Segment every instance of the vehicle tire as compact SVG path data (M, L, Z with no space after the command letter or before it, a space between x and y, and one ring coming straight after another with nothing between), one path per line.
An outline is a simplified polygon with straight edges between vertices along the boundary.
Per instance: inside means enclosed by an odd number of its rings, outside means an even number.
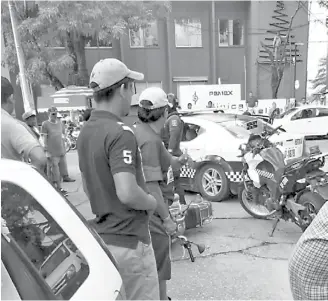
M77 148L77 141L71 141L71 145L70 150L76 150Z
M196 180L196 184L201 195L207 200L215 202L219 202L226 198L229 194L229 182L223 168L218 164L213 163L209 163L200 168L199 172L197 174ZM215 185L215 180L217 181L217 185ZM206 186L211 186L207 188Z
M317 193L316 193L309 191L301 195L297 203L306 207L306 211L300 213L303 219L308 219L309 223L310 224L313 220L321 208L325 203L326 201L322 196ZM303 227L302 230L305 231L307 227Z
M257 219L268 219L272 217L272 215L277 211L275 210L274 210L270 212L266 207L261 205L251 204L252 200L251 201L252 196L243 188L243 189L239 191L239 195L238 195L240 203L243 208L248 214Z

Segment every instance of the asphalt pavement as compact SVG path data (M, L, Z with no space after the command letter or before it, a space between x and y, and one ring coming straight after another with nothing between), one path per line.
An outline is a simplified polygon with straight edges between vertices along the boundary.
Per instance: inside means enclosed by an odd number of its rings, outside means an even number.
M235 300L241 299L286 300L292 300L288 278L288 259L294 246L301 234L301 230L293 224L288 222L280 222L273 236L269 237L274 221L262 220L257 220L251 217L242 209L237 199L233 198L219 203L213 203L214 217L213 222L201 228L188 230L185 235L192 241L205 244L206 248L205 252L200 255L195 246L192 250L197 259L192 263L179 245L174 244L171 253L173 262L172 267L172 279L168 283L169 296L173 299L186 300L224 299ZM93 218L89 203L83 191L78 165L78 160L76 152L68 152L67 157L70 176L77 180L73 183L64 183L64 187L69 193L68 200L88 219ZM323 152L328 152L328 140L309 141L308 145L314 145L318 144ZM187 200L193 199L193 195L188 194Z

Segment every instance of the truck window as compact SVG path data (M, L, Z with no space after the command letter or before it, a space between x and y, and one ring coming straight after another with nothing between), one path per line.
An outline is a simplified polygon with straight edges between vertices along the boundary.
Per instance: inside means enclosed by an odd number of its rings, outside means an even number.
M46 210L27 192L22 188L12 183L1 181L1 214L12 236L26 255L36 268L40 275L50 287L55 295L66 300L71 298L88 277L89 273L89 266L82 253L73 243L71 240Z

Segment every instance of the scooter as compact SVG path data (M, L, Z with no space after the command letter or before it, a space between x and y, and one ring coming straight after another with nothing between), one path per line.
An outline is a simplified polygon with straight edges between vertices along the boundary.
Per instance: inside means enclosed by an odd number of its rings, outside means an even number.
M322 154L318 147L313 148L311 154L286 166L283 153L280 148L269 141L269 137L273 135L280 127L279 127L270 132L265 132L260 135L251 135L247 143L240 146L242 162L243 162L243 186L240 196L240 202L245 211L254 217L260 219L266 219L272 217L277 218L270 236L272 236L280 219L292 221L296 224L304 231L310 224L320 209L328 199L328 174L320 169L325 165L325 158L328 153Z

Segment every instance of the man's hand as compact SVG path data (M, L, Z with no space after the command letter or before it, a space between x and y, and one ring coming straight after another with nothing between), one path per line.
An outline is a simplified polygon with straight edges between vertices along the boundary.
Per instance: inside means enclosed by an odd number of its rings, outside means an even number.
M191 157L187 154L185 153L181 155L178 159L180 163L180 164L184 165L188 163L189 166L192 166L193 165L193 161Z
M51 158L51 154L46 150L45 149L45 154L47 158Z
M163 220L163 225L168 235L173 235L176 231L177 227L176 223L172 220L170 216L169 216Z

